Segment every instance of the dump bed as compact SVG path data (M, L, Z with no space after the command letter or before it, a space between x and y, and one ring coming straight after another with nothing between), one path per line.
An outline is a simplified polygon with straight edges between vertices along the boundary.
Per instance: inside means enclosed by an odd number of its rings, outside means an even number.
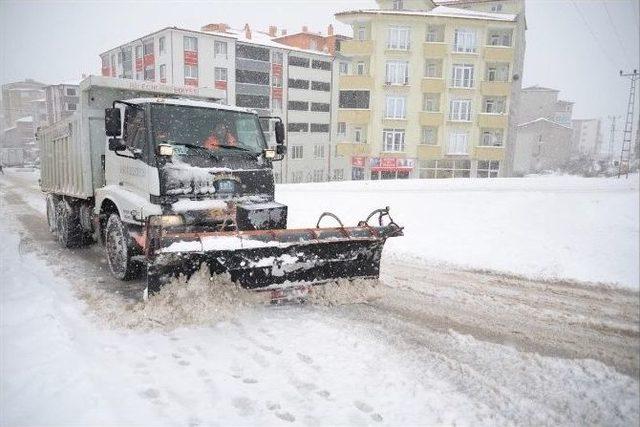
M80 83L80 101L74 114L51 125L38 129L37 136L40 149L41 173L41 187L43 191L85 199L93 197L95 189L104 185L104 170L102 164L107 140L104 127L104 109L111 107L114 100L123 100L144 97L181 97L217 101L224 97L224 92L218 89L178 86L98 76L90 76Z

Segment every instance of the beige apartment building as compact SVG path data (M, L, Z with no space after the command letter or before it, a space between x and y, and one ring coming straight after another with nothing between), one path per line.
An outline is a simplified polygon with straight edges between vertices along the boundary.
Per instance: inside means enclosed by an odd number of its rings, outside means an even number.
M520 0L486 1L377 0L379 9L346 11L336 14L337 19L353 28L354 39L342 42L340 51L338 109L333 131L338 153L350 159L351 179L382 179L510 176L517 123L514 118L518 108L525 44L524 2Z

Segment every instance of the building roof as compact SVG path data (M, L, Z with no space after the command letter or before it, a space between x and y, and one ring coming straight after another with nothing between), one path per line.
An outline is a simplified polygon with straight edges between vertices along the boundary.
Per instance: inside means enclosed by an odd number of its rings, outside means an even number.
M541 117L525 123L523 123L518 125L518 127L525 127L542 122L546 122L552 125L553 125L568 129L572 129L571 127L567 126L561 124L543 117Z
M556 92L560 92L559 90L535 85L524 88L522 88L522 91L545 91Z
M379 15L410 16L427 17L425 16L442 17L447 17L469 19L490 20L512 22L516 21L518 15L512 14L483 12L466 9L455 8L443 6L438 6L433 9L428 11L397 10L375 9L368 9L354 10L336 13L336 17L358 14Z
M556 103L558 104L562 104L571 105L576 104L572 101L562 100L557 100Z

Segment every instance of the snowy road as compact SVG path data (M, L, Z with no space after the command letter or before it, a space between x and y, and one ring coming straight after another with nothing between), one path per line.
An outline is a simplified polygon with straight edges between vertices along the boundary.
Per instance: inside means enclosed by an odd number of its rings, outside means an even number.
M143 284L134 281L118 295L118 283L108 276L99 247L68 251L59 249L46 228L42 201L30 177L11 171L0 180L4 221L0 228L2 240L2 355L0 424L100 424L109 423L195 425L262 424L334 425L339 424L377 425L474 424L637 424L639 419L639 297L636 291L566 282L544 282L487 272L476 272L387 259L383 267L383 297L369 303L327 307L319 306L249 307L232 319L209 326L146 330L113 328L114 316L128 304L124 298L136 298ZM204 309L190 299L194 310Z

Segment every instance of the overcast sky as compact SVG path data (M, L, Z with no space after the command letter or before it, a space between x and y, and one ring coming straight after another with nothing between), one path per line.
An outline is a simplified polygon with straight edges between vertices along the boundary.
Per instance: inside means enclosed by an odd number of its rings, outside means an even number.
M196 30L209 22L226 22L233 27L241 27L248 22L255 29L266 29L270 24L293 31L307 25L312 30L325 32L328 24L333 23L339 31L350 35L349 29L334 21L333 14L341 10L375 7L375 0L280 0L152 1L148 0L128 1L32 1L0 0L0 79L2 83L30 78L49 83L79 80L82 73L100 74L99 53L165 26L177 26ZM526 11L528 25L524 80L525 85L537 84L560 89L562 98L575 102L574 118L606 117L611 114L622 115L626 112L629 81L618 76L618 70L638 68L639 54L638 0L609 0L605 3L601 0L527 0Z

